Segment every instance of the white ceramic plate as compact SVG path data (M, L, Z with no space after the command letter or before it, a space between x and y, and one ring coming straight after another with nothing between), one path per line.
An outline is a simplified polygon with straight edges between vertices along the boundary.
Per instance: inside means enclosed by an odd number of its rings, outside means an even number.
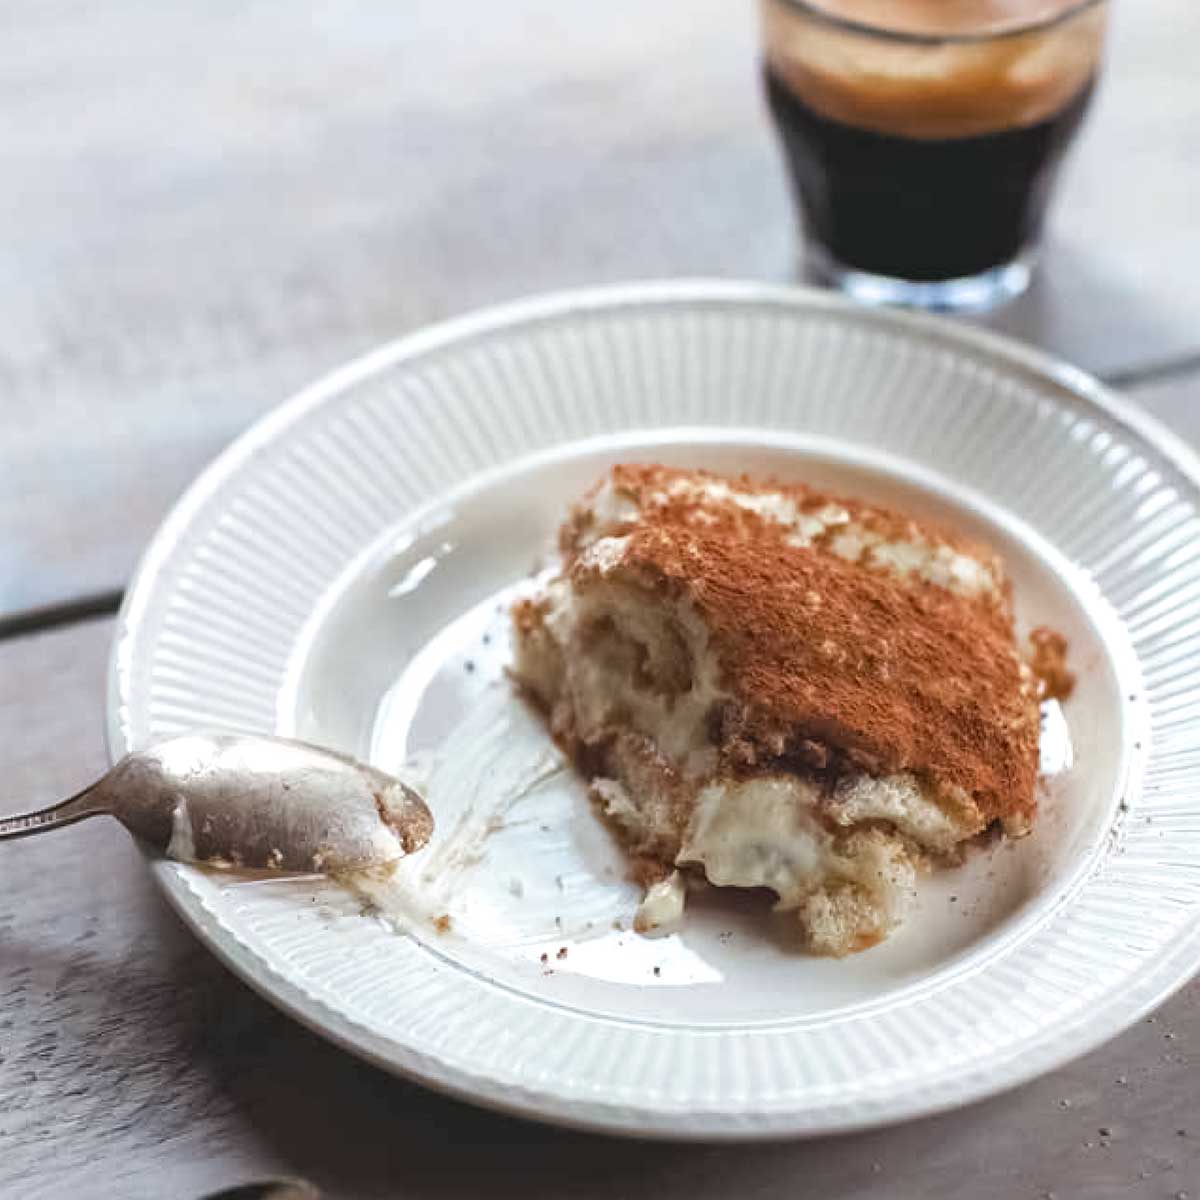
M197 725L281 732L339 746L393 768L412 754L429 761L438 840L409 865L403 934L336 888L313 880L262 884L155 861L154 874L195 932L244 979L300 1020L381 1066L486 1105L566 1124L647 1136L742 1139L851 1129L947 1108L1029 1079L1116 1034L1200 965L1200 813L1192 782L1200 757L1200 528L1197 460L1182 445L1081 374L999 339L947 323L851 307L828 295L754 285L687 283L595 291L516 304L412 336L354 363L291 400L233 445L184 497L148 549L120 617L111 670L110 735L113 755ZM793 476L947 518L993 540L1011 564L1021 624L1048 623L1068 634L1080 684L1065 710L1077 764L1049 788L1035 835L924 881L913 918L885 945L839 962L796 954L757 906L717 895L695 906L681 935L649 942L623 930L638 899L578 786L504 685L505 601L538 564L566 503L610 461L642 458Z

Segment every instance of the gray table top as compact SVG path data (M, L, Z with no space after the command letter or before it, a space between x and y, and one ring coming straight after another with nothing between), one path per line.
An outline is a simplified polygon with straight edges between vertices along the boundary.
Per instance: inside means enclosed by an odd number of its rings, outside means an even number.
M115 602L140 549L173 496L231 436L308 379L382 340L466 307L556 286L668 274L793 278L797 249L781 172L757 90L752 11L720 0L576 1L402 5L120 1L101 6L9 4L0 72L0 219L6 234L0 294L0 755L10 810L58 799L102 769L103 668ZM1078 1063L1015 1092L952 1114L866 1135L754 1148L649 1146L567 1134L485 1114L379 1074L286 1020L220 968L165 909L122 831L98 824L7 848L0 904L0 1195L186 1197L268 1173L303 1173L334 1197L770 1197L798 1192L833 1197L1200 1197L1200 985L1190 984L1152 1017ZM1200 224L1191 210L1200 192L1200 8L1184 0L1117 5L1108 76L1055 208L1040 279L1031 293L987 322L1099 372L1200 444Z

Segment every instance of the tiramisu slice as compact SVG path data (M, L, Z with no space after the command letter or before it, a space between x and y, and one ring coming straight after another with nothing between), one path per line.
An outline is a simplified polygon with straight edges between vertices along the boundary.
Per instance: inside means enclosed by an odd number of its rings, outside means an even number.
M641 928L667 923L682 911L685 878L774 891L781 909L794 911L811 948L838 956L874 944L897 924L912 893L915 871L927 860L951 860L967 842L994 826L1013 836L1026 832L1035 811L1039 721L1035 683L1015 644L1008 582L998 557L986 547L895 512L795 485L764 484L662 466L618 466L574 508L560 532L562 571L514 609L516 678L546 712L552 733L590 780L594 797L631 855L649 895L638 916Z

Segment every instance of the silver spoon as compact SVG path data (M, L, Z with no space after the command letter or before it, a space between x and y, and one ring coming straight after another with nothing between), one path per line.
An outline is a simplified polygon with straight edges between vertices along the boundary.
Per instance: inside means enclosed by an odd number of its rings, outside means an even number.
M386 865L424 846L433 831L433 819L421 796L399 780L349 757L300 742L262 736L198 733L173 738L124 757L102 778L72 798L39 812L0 819L0 839L26 836L96 815L108 814L173 859L217 866L335 874Z
M249 1184L237 1186L201 1197L201 1200L319 1200L319 1193L315 1186L302 1179L279 1179L261 1181Z

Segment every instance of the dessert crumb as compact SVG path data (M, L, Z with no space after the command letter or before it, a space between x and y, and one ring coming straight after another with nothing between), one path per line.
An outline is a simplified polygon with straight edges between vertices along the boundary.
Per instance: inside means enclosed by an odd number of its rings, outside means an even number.
M1040 626L1031 631L1029 638L1033 651L1029 666L1038 682L1038 699L1066 700L1071 695L1075 684L1075 675L1066 668L1067 640L1060 634L1044 626Z
M565 959L568 955L568 947L562 945L557 952L556 957L559 961Z
M653 967L653 974L657 977L661 976L661 967L657 965Z
M436 931L440 934L444 934L450 931L452 924L452 920L449 914L443 913L434 918L433 925Z

